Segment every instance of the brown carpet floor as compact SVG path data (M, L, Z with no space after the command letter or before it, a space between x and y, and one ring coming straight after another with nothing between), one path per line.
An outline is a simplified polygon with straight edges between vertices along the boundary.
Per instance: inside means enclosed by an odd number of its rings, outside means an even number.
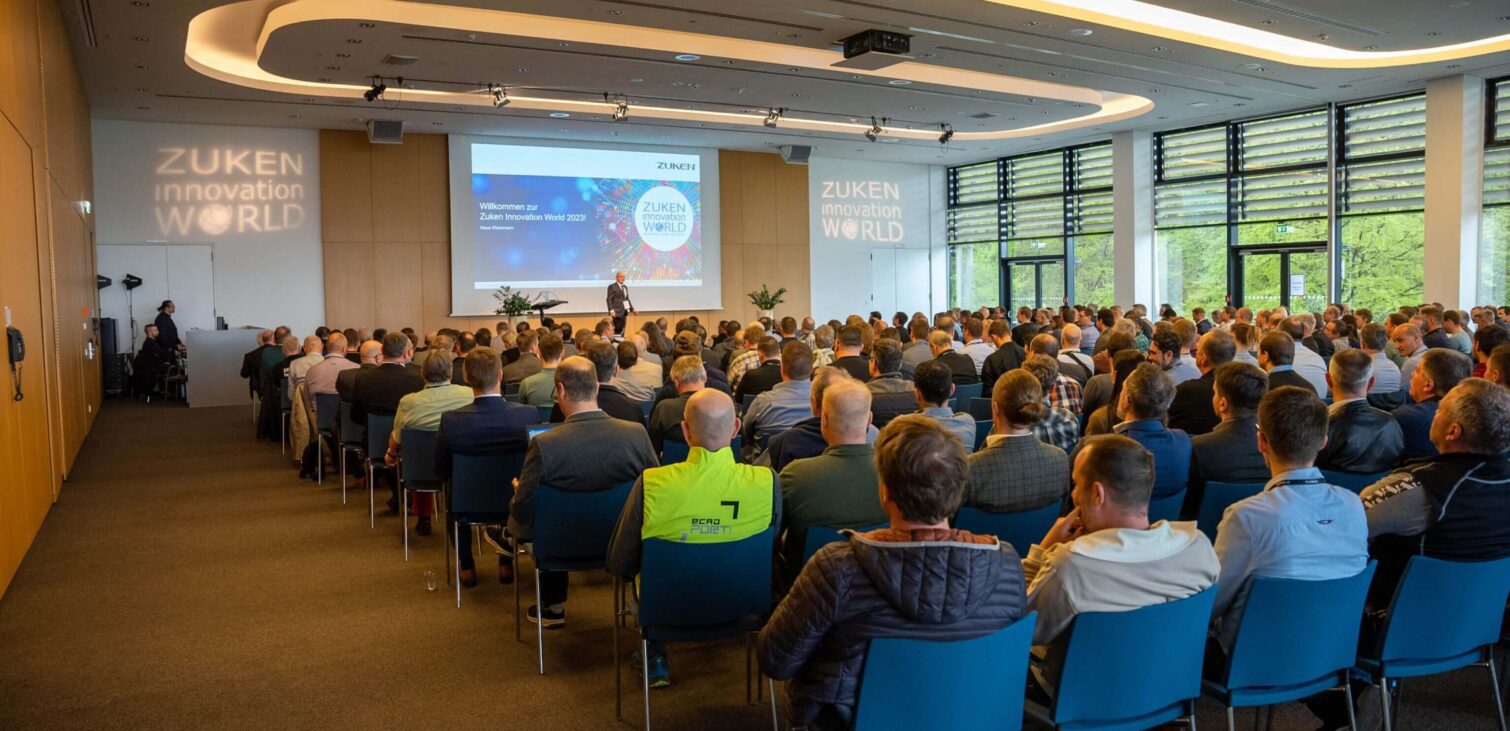
M379 515L377 530L368 529L365 492L341 505L339 481L303 482L275 444L253 441L251 417L245 408L195 409L114 401L106 404L62 494L0 606L0 728L461 728L602 729L615 727L610 584L604 576L574 575L568 627L546 635L547 676L536 674L532 624L524 623L524 642L514 641L513 592L490 575L491 557L479 557L479 587L465 591L460 611L445 581L442 537L413 538L411 560L404 563L398 518ZM672 646L673 687L652 693L657 729L769 729L767 706L744 704L743 644L734 641ZM1403 728L1486 729L1495 725L1486 672L1472 669L1407 684ZM638 678L625 669L625 727L639 727ZM1276 728L1307 729L1316 725L1303 708L1291 705L1277 713ZM1199 725L1214 729L1226 724L1221 707L1203 700ZM437 572L439 587L433 594L422 585L425 570ZM1252 713L1239 711L1239 725L1251 725Z

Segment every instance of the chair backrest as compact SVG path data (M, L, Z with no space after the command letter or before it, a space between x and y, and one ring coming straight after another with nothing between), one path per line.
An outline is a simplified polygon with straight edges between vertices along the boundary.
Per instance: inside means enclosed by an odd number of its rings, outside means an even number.
M463 522L485 522L489 516L500 518L507 515L513 495L512 480L522 472L525 452L521 451L499 455L455 455L449 485L449 513Z
M438 485L441 481L434 471L436 432L408 428L401 430L401 475L405 483L414 483L414 486Z
M973 449L980 450L984 445L986 440L989 436L994 424L992 420L977 420L975 423L975 436Z
M1214 541L1217 529L1227 507L1262 491L1264 487L1264 483L1242 483L1208 482L1205 487L1198 515L1198 528Z
M644 401L637 402L642 416L647 422L651 415L656 402L653 399Z
M882 729L974 729L1000 731L1017 731L1022 725L1024 694L1006 690L1025 687L1029 647L1037 617L1034 611L1010 625L984 637L953 641L935 641L916 639L880 638L870 640L862 672L853 729L857 731L878 731ZM998 692L987 691L984 679Z
M540 423L549 423L553 412L553 406L536 406L538 416Z
M565 491L543 484L536 488L532 533L537 566L543 570L566 570L604 566L610 540L620 514L633 486L632 481L597 491Z
M992 402L990 398L975 397L970 399L967 403L967 411L976 421L989 421L993 418L991 408Z
M1356 494L1387 476L1390 472L1384 472L1369 474L1360 474L1323 470L1322 474L1328 483L1351 491Z
M1154 499L1150 501L1148 518L1151 523L1161 520L1175 521L1179 519L1186 493L1184 489L1177 493L1163 498Z
M1352 667L1357 656L1357 643L1364 604L1376 566L1371 560L1364 570L1351 577L1316 581L1268 578L1253 578L1226 670L1226 684L1229 689L1276 688L1306 684Z
M826 545L847 540L846 536L840 532L845 529L826 526L809 526L806 530L803 551L803 560L804 564L820 549ZM865 533L888 526L887 522L853 529L858 533Z
M389 438L393 429L394 415L381 415L367 414L367 420L366 447L368 456L376 460L380 460L382 455L386 452Z
M284 379L285 383L279 388L281 408L284 411L291 411L292 407L290 388L286 381L290 378L286 369L284 370Z
M519 393L520 387L520 382L516 381L504 383L504 391L505 395L515 395Z
M747 394L742 397L740 407L740 412L742 413L748 410L753 403L758 394Z
M662 466L686 461L690 451L690 446L683 442L670 439L666 439L663 443L660 462ZM730 445L736 462L740 461L740 454L742 447L742 439L741 435L734 435Z
M356 423L351 417L351 406L349 402L342 401L339 406L340 412L340 440L343 445L354 446L361 446L365 444L365 427Z
M1020 556L1027 556L1028 548L1046 535L1060 515L1061 506L1058 501L1030 511L1000 513L965 507L960 508L955 518L954 527L979 534L993 535L1013 546Z
M341 413L341 403L339 394L332 393L315 394L316 416L316 427L320 432L333 433Z
M968 404L973 399L981 397L983 387L981 383L973 383L975 384L959 385L955 386L954 398L960 402Z
M1414 555L1409 559L1389 609L1387 624L1381 633L1379 658L1385 662L1454 658L1498 641L1507 598L1510 593L1510 557L1480 562L1449 561Z
M1060 727L1079 722L1137 719L1139 727L1153 726L1179 716L1181 702L1200 696L1206 636L1214 599L1214 587L1186 598L1124 612L1095 612L1078 614L1072 622L1064 663L1055 698L1053 718Z
M640 623L642 627L669 626L707 626L728 624L753 616L765 614L771 607L771 579L775 529L768 528L763 532L741 540L717 543L682 543L657 539L644 540L640 574Z

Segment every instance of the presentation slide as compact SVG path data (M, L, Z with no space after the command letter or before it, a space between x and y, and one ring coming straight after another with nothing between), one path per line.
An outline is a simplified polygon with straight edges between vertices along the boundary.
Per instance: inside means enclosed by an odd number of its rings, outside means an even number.
M567 300L551 313L606 313L606 287L623 271L633 306L639 311L720 309L716 151L642 146L566 146L484 137L452 136L450 142L452 309L455 315L492 315L497 305L492 293L502 285L525 291L527 296Z

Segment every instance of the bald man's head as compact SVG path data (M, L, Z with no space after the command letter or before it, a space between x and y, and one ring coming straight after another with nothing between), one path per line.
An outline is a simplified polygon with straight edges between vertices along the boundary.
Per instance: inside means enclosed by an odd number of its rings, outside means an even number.
M684 418L684 432L688 444L716 452L729 445L738 426L733 403L729 396L715 389L705 388L688 398Z
M359 352L359 357L362 364L376 364L382 351L382 344L376 340L366 340L360 345Z
M834 382L824 391L822 399L820 427L823 435L830 446L849 444L864 444L872 416L871 410L872 394L866 386L853 379L842 379Z
M341 333L337 332L331 334L327 339L325 345L325 350L326 354L345 355L347 347L347 342L345 336Z
M324 348L324 344L318 336L314 335L308 335L303 342L303 351L307 354L313 353L317 354L322 352Z

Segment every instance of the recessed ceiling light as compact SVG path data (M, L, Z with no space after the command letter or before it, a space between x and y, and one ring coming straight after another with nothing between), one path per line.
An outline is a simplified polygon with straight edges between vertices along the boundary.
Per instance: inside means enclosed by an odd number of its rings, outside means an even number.
M337 71L342 68L339 66L332 65L324 67L328 70L333 71Z
M1450 69L1457 69L1461 68L1461 64L1450 64L1445 67L1445 68Z
M803 71L802 70L802 69L797 67L789 67L789 72L796 73Z
M1260 25L1273 25L1277 23L1277 21L1273 19L1267 19L1260 21Z
M792 92L791 97L796 98L800 98L801 94L799 93L793 93Z
M1377 45L1368 45L1363 47L1363 50L1370 50L1370 51L1379 49Z
M1201 101L1193 102L1188 105L1194 107L1204 107L1209 105L1209 102Z
M529 69L525 67L520 67L516 68L516 73L525 73L529 72Z
M145 110L150 110L150 107L146 106L138 106L137 109L140 110L147 111Z
M1164 46L1154 46L1151 50L1155 52L1165 52L1169 50L1169 48Z
M1264 67L1260 64L1256 63L1245 63L1238 66L1239 69L1248 70L1263 70Z
M296 114L293 114L289 115L291 119L300 119L301 115Z
M133 0L132 5L136 7L149 7L150 3L143 0Z
M734 65L735 61L731 59L726 59L721 62L725 65Z
M559 119L564 118L569 118L571 114L564 112L551 112L549 115L550 117Z
M1340 84L1339 83L1338 88L1351 88L1352 84Z
M678 54L674 56L674 60L686 62L701 60L701 56L695 54L685 53L683 54Z
M556 46L565 48L570 46L570 42L566 42L562 41L564 42L558 42Z
M629 81L631 83L643 83L643 78L636 77L634 78L630 78Z
M1023 23L1024 27L1036 27L1040 25L1040 22L1035 20L1031 20Z
M1244 107L1245 103L1238 102L1233 104L1234 107Z
M613 15L615 16L622 15L624 11L617 9L612 9L607 11L609 15Z
M1068 31L1068 35L1084 37L1093 35L1094 31L1092 29L1082 28L1076 28Z
M321 83L329 83L332 79L329 77L321 77L316 80Z
M336 58L349 58L351 54L343 52L334 54Z
M444 123L437 121L433 121L431 122L432 126L440 126Z
M902 86L909 85L912 83L910 80L902 79L892 79L887 82L891 85Z
M358 45L364 42L360 39L349 38L345 41L349 44Z
M1433 37L1440 36L1442 32L1435 31L1431 31L1424 34L1429 37Z
M133 67L137 70L141 70L143 71L148 70L149 66L142 64L137 64Z
M149 92L149 89L145 88L141 88L139 87L134 90L140 93L145 93Z
M367 22L359 23L359 27L368 29L377 27L375 23Z
M134 36L133 39L138 42L148 42L150 39L146 36Z

